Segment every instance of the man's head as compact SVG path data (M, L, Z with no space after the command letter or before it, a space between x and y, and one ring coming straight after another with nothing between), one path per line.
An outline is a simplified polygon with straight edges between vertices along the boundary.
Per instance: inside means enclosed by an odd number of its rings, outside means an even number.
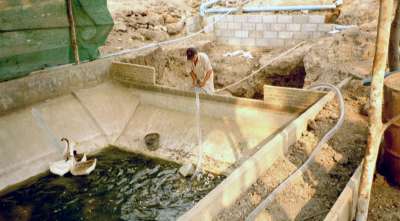
M192 61L196 58L197 54L198 53L196 48L192 47L191 47L186 50L187 60Z

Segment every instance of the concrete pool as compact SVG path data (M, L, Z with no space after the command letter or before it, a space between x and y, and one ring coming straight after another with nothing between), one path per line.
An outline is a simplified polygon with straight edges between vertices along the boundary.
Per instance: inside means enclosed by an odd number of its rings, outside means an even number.
M0 159L0 190L6 193L16 188L18 183L47 171L49 163L61 158L60 150L55 143L54 138L68 137L78 143L77 148L79 152L95 153L110 145L116 146L120 149L181 164L188 163L196 163L198 154L196 141L194 93L161 86L155 84L155 69L148 66L115 62L115 57L72 66L65 66L37 72L24 78L0 84L0 141L2 145ZM212 219L219 210L235 201L242 191L250 186L280 155L285 154L288 146L294 143L304 130L308 120L313 118L334 95L321 92L265 86L264 101L215 95L201 95L201 115L204 151L205 155L203 167L206 171L228 177L207 195L187 213L180 217L181 220L197 219L202 220ZM152 132L160 133L160 148L155 151L147 150L143 140L145 135ZM31 111L36 109L44 123L41 125Z

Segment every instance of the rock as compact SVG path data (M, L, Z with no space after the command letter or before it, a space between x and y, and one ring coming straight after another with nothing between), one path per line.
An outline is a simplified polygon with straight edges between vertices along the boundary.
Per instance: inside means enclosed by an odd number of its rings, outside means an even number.
M336 21L339 16L341 12L340 9L336 8L336 9L326 12L325 19L325 23L336 23Z
M193 175L195 171L195 167L192 163L189 163L185 164L180 168L178 172L183 176L185 177Z
M115 31L120 32L127 32L127 27L124 22L116 22L114 26Z
M315 121L313 120L309 120L308 123L307 128L308 130L313 131L317 129L317 125Z
M137 40L144 41L145 40L144 35L143 37L140 33L136 32L133 32L131 36L132 41L133 40Z
M169 15L171 14L166 14L164 15L163 16L165 25L166 24L177 23L179 20L179 18Z
M154 30L140 29L138 29L139 33L147 40L157 41L158 42L167 40L169 37L169 36L166 32Z
M365 116L368 116L369 114L369 103L367 103L363 105L362 106L359 111L359 113Z
M145 17L140 17L137 19L137 23L140 24L150 26L155 26L159 24L159 23L156 17L153 17L147 16Z
M159 31L167 32L167 27L160 25L157 26L156 27L155 25L154 30Z
M225 6L228 7L237 7L239 5L239 1L237 0L226 0L225 2Z
M170 35L174 35L180 33L183 29L185 25L185 22L184 21L180 21L176 23L169 24L166 26L167 30L167 33Z

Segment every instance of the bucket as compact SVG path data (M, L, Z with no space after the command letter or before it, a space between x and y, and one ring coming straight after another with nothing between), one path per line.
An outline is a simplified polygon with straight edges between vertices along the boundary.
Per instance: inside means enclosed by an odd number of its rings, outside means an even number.
M158 149L160 145L159 140L160 142L160 134L156 133L148 133L144 138L145 143L147 148L151 151L157 150Z
M381 160L382 164L381 171L388 181L396 185L400 185L400 120L393 124L385 131L384 135L385 141L385 145ZM385 79L384 86L384 98L383 117L383 121L386 122L392 118L400 114L400 74L394 74Z

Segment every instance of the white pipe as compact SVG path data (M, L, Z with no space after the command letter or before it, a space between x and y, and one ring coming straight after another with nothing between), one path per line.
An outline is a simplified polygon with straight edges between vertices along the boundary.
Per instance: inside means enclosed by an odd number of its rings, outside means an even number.
M325 10L334 9L338 6L344 3L343 2L342 0L337 0L334 4L320 5L306 5L284 6L252 6L244 7L243 10L244 13L259 12L285 11L291 11L312 10ZM224 13L230 10L235 11L233 12L239 11L239 8L216 8L206 9L209 7L213 4L220 1L215 0L213 1L207 2L200 6L200 12L203 17L206 13Z
M292 6L254 6L244 7L243 10L244 13L259 12L263 12L284 11L288 11L315 10L322 10L335 9L336 5L334 4L330 4L332 5L312 5ZM206 8L205 13L224 13L230 10L232 10L235 12L239 10L238 8L210 8L212 9L207 9Z
M206 11L208 7L212 6L214 4L219 2L220 1L222 0L211 0L205 3L202 3L200 6L200 14L201 16L205 16Z

